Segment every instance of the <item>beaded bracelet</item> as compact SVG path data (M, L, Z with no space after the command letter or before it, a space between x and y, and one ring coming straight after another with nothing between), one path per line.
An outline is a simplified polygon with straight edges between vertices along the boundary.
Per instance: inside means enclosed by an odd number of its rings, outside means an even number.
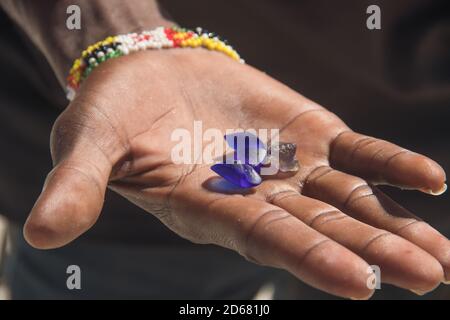
M244 63L237 52L229 45L215 34L199 28L194 31L173 26L169 28L159 27L153 30L140 33L133 33L109 37L90 46L82 52L81 58L75 60L73 65L67 78L67 98L72 101L82 81L101 63L109 59L127 55L133 52L149 49L188 47L192 48L201 47L216 51L222 52L233 59L238 61Z

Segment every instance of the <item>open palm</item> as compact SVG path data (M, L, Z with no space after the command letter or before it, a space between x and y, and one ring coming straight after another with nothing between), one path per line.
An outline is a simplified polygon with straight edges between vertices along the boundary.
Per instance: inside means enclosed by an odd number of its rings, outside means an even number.
M383 281L421 293L431 290L450 277L450 244L446 238L379 191L374 185L382 183L434 193L443 191L446 176L441 167L432 160L384 141L352 132L338 117L264 74L248 66L239 64L218 53L197 49L142 52L107 62L95 70L83 85L77 97L54 124L51 146L55 167L48 176L44 189L32 211L25 227L25 236L32 245L41 248L58 247L70 242L94 224L102 208L106 187L110 188L157 217L172 230L181 236L197 243L213 243L235 250L251 261L288 270L302 280L318 288L337 295L354 298L367 298L373 291L368 285L369 265L379 265ZM296 143L300 170L293 175L272 177L251 190L222 193L211 190L207 185L216 177L207 164L180 165L171 162L171 151L175 143L170 138L174 128L184 128L192 131L195 120L202 120L203 129L280 128L280 140Z

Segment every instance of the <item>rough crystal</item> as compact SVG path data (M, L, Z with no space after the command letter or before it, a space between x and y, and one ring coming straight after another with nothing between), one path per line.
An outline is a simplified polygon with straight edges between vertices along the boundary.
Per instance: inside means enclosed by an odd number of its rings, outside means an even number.
M249 132L238 132L234 133L223 136L229 146L235 150L234 159L242 163L249 164L255 166L259 165L265 158L267 154L266 146L258 137Z
M276 145L270 146L268 153L270 154L264 162L266 163L270 163L270 159L278 153L279 163L279 167L278 169L282 172L294 172L299 170L299 164L296 158L296 153L297 147L295 143L280 142Z
M249 188L258 185L262 182L261 178L251 165L238 163L234 164L228 164L220 163L212 166L211 169L218 174L231 183L240 187L245 188Z

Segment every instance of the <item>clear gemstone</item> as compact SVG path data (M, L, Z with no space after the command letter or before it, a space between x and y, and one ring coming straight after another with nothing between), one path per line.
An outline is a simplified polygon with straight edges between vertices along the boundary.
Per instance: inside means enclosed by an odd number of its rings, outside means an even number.
M294 172L299 170L299 163L296 157L296 153L297 147L295 143L280 142L276 145L270 146L268 151L269 155L264 162L266 164L270 163L272 158L278 154L279 162L279 170L283 172Z

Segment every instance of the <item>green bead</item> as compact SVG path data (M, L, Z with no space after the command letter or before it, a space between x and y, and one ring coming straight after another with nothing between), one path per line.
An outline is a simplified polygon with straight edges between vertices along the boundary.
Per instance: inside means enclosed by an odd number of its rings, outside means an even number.
M86 77L93 71L94 67L90 66L86 68L83 75L84 79Z

